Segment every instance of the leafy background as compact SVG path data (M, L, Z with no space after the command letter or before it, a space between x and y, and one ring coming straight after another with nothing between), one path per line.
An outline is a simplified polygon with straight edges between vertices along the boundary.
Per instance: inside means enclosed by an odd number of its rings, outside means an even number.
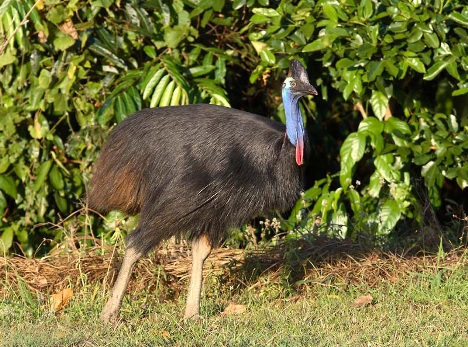
M0 6L0 208L1 252L21 251L29 257L47 252L67 235L77 235L84 243L90 235L117 243L132 228L133 222L113 212L103 220L87 213L82 201L98 153L110 130L132 112L147 107L211 103L239 108L285 121L280 94L281 82L292 58L300 59L308 67L310 80L319 88L319 97L303 99L301 104L313 150L307 173L308 189L289 215L277 216L280 223L255 224L259 238L269 233L300 237L308 233L325 233L339 237L355 238L362 234L374 236L385 244L404 235L414 236L429 228L440 230L450 241L465 237L468 176L468 7L463 0L386 0L294 1L238 0L112 1L4 0ZM253 230L250 226L232 232L231 242L244 246Z

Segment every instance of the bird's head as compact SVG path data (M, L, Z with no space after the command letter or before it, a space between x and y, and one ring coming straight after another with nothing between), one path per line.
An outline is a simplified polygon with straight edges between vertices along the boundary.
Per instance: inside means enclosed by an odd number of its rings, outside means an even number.
M296 162L300 167L304 162L304 152L305 132L304 125L298 102L301 97L308 94L316 95L318 94L315 88L309 83L307 72L302 64L297 60L291 60L290 67L288 75L283 84L282 93L283 101L286 117L286 130L289 140L296 148Z
M297 60L291 60L290 67L288 75L283 84L283 92L289 93L295 98L299 98L302 96L309 94L314 95L318 95L317 90L311 85L309 81L307 72L301 63Z

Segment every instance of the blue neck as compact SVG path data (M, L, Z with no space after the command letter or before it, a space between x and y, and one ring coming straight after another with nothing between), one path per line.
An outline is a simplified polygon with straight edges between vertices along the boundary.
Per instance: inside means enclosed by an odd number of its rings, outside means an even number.
M291 93L289 89L283 88L282 95L286 118L286 132L289 139L292 144L296 147L297 140L303 140L305 136L304 124L301 113L299 107L299 95L296 96Z

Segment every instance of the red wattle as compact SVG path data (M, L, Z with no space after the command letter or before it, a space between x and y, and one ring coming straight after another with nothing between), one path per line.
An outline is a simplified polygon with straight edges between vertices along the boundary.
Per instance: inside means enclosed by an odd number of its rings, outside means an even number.
M299 166L303 165L303 158L304 146L304 142L303 138L298 138L296 141L296 162Z

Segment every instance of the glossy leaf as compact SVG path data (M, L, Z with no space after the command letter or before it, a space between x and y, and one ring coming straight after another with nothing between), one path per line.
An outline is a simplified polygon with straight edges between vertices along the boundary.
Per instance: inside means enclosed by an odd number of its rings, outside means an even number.
M156 107L159 103L162 96L170 80L170 76L168 75L163 76L154 91L151 100L150 107Z
M142 83L141 87L143 91L142 96L144 100L147 100L148 98L152 93L155 87L160 81L163 76L166 72L164 69L160 69L160 65L158 64L149 71L149 72Z
M263 61L270 65L275 64L276 60L276 59L274 55L271 51L267 50L263 50L260 52L260 56L262 60Z
M420 59L418 58L417 58L410 57L405 60L410 67L417 72L421 73L425 73L426 71L426 69L424 65Z
M379 134L383 131L384 127L384 123L373 117L369 117L362 120L359 125L358 132L369 136L377 134Z
M341 186L345 188L349 186L351 182L352 174L355 164L363 157L365 149L366 141L366 136L360 133L351 133L345 140L341 147L340 151L341 163L340 180Z
M388 98L386 95L379 91L373 91L370 100L371 105L375 115L381 122L385 117L388 105Z
M396 201L392 200L387 200L381 209L380 216L381 220L380 229L380 234L388 234L395 227L401 216L401 211Z
M451 58L443 61L439 61L437 62L429 68L424 76L424 79L429 81L433 79L443 71L446 67L448 65L455 61L456 57Z
M159 106L163 107L164 106L169 106L173 95L174 90L176 85L174 80L173 80L169 82L164 91L161 97L159 104Z

